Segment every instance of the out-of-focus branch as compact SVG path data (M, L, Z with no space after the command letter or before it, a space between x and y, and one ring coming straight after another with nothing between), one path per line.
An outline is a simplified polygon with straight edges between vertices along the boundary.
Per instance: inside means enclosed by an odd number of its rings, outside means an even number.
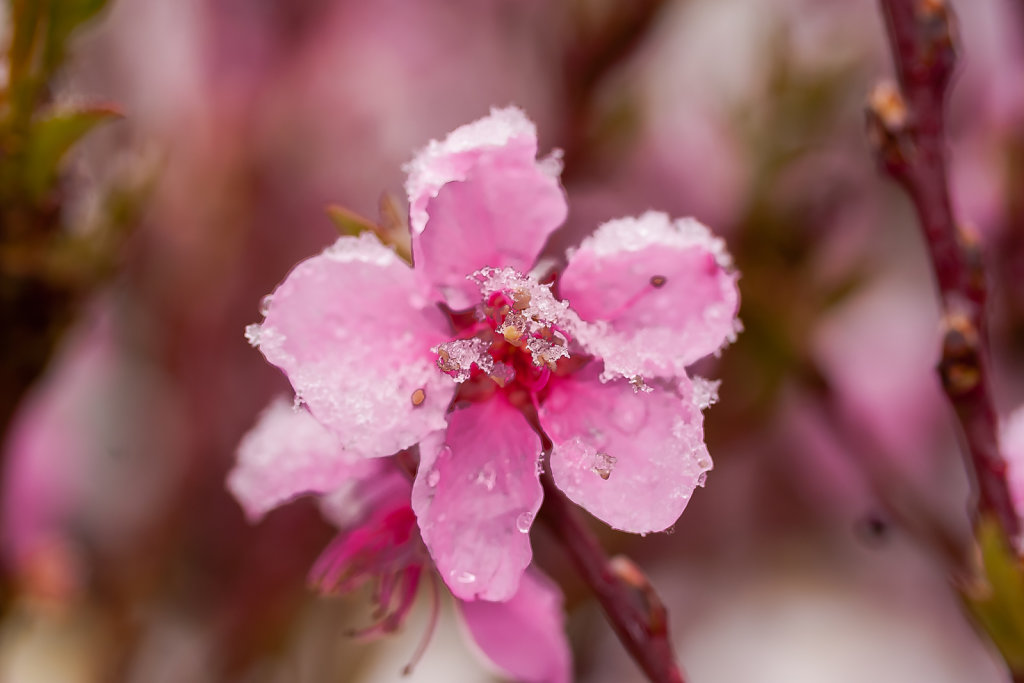
M946 175L945 124L944 103L956 58L952 13L943 0L880 0L886 23L900 85L880 83L871 94L867 109L868 131L881 167L907 191L916 209L941 294L944 334L942 357L938 369L946 393L957 414L977 488L977 514L996 518L1009 538L1016 538L1021 528L1007 486L1006 465L999 452L997 414L993 403L986 347L986 287L978 245L954 220Z
M616 3L615 8L595 33L589 34L570 44L565 53L563 69L566 106L566 123L563 135L564 161L563 179L572 179L586 165L595 113L595 101L602 85L611 72L635 52L649 32L661 10L668 4L667 0L635 0L625 3Z
M668 632L667 610L641 570L624 556L609 558L590 529L585 524L578 513L554 484L549 472L542 476L545 494L541 518L559 541L583 579L596 596L618 638L652 683L683 683L683 677L676 663Z

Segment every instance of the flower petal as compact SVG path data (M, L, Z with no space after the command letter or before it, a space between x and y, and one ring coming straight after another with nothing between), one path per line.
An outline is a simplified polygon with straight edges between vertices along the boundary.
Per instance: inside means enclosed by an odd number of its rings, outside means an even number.
M605 359L605 378L642 376L671 377L684 375L686 367L732 340L739 328L736 316L739 299L735 274L729 270L730 259L721 240L712 236L708 229L693 219L670 220L665 213L649 212L637 218L622 218L604 224L572 253L560 282L560 294L584 320L599 324L580 340L591 352Z
M412 270L374 236L366 234L358 238L342 238L319 255L298 264L274 293L263 325L250 327L247 334L269 361L283 370L314 417L335 433L346 450L364 457L386 456L414 444L430 432L445 427L444 415L454 392L454 383L435 368L436 357L429 349L447 339L447 325L441 312L419 292Z
M447 433L424 440L420 447L421 460L413 490L412 503L418 519L422 536L440 573L456 597L467 599L506 600L515 594L521 575L533 557L528 532L542 501L542 492L537 469L540 441L523 416L500 395L451 413Z
M337 437L323 426L304 409L295 409L289 400L278 398L271 403L260 416L256 424L242 439L238 448L237 462L227 479L227 487L243 507L251 521L256 521L270 510L302 494L331 492L352 481L371 475L379 461L362 459L344 451Z
M595 366L589 366L576 375L553 384L540 413L541 425L554 443L549 465L555 482L570 499L616 529L638 533L661 531L672 525L684 509L695 487L703 482L703 473L712 467L704 442L701 409L707 402L708 386L701 380L698 392L689 380L681 379L676 392L657 385L647 392L637 391L627 382L600 383Z
M523 576L517 592L506 602L474 601L457 603L472 637L484 656L509 677L525 683L568 683L572 677L571 653L564 629L563 598L558 586L538 570L530 567Z
M538 162L536 130L520 109L512 107L493 111L489 116L455 130L442 142L433 142L406 167L409 175L406 185L410 203L410 225L417 272L438 289L452 308L464 309L479 301L477 287L465 277L485 267L512 267L524 272L530 269L549 235L564 221L568 211L565 196L559 182L560 165L553 157Z

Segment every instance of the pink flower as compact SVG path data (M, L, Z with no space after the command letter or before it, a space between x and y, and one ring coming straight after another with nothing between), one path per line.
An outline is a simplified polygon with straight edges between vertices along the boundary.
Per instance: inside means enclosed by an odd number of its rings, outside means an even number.
M323 592L348 592L368 583L372 584L377 622L357 635L387 634L398 628L412 605L423 574L430 569L430 559L418 533L410 499L412 484L393 458L362 459L343 449L337 438L303 410L282 399L271 404L239 445L238 462L227 483L253 521L299 490L330 491L320 502L324 514L342 530L321 556L310 573L310 581ZM540 683L567 683L571 678L570 651L563 630L562 597L558 587L536 569L528 569L514 594L502 602L455 600L469 634L484 655L506 675L522 681Z
M464 600L506 601L515 597L532 555L528 533L542 502L540 432L551 438L550 469L555 482L568 497L616 529L641 533L664 530L674 523L711 466L703 438L701 409L714 399L714 384L688 378L686 366L718 349L735 335L738 292L725 247L697 222L653 212L604 224L571 254L555 286L540 283L545 271L534 263L546 241L568 214L557 155L537 161L536 129L517 108L506 108L452 132L444 142L433 142L407 167L414 270L372 234L340 239L322 253L299 264L273 294L264 322L246 331L268 360L283 370L312 416L341 442L341 450L311 449L280 471L260 508L304 492L327 493L354 468L417 445L420 459L410 499L422 540L453 594Z

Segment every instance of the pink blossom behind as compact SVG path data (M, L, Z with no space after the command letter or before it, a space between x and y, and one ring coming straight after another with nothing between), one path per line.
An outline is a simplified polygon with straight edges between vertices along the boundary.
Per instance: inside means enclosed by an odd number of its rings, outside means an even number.
M410 505L411 483L394 458L352 460L338 439L304 409L291 407L282 398L271 404L241 443L238 463L229 477L229 487L253 518L282 501L275 481L290 485L293 492L324 492L320 503L326 517L339 526L339 533L310 571L310 582L323 592L350 592L367 583L372 584L378 622L363 630L362 635L390 633L400 626L411 608L425 572L430 571L430 559L417 530L416 517ZM571 658L563 627L562 598L558 587L536 570L530 570L506 602L457 602L468 624L468 631L486 657L505 674L533 683L564 683L571 680ZM327 475L305 465L332 461L339 465Z

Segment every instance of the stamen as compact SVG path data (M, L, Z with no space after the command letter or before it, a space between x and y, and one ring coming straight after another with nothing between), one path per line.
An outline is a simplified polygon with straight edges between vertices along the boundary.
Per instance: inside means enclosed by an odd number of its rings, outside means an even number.
M513 292L513 301L512 308L515 310L520 311L524 310L530 306L532 298L528 290L517 290Z
M422 388L418 388L412 393L411 398L412 405L415 407L419 407L424 403L426 396L425 390Z
M402 670L402 676L410 676L415 666L420 662L435 632L439 618L440 606L440 598L437 580L437 576L432 572L430 573L431 599L431 611L429 621L423 637L409 662Z

